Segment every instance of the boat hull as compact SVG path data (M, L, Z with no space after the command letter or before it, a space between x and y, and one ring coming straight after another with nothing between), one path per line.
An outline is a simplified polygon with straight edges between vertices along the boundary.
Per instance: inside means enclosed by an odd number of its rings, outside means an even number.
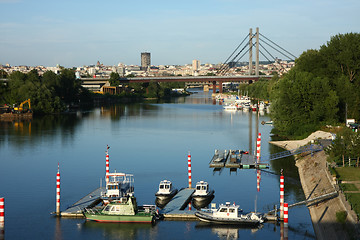
M197 211L195 214L200 220L201 221L210 223L215 224L229 225L256 226L260 224L261 223L257 220L248 219L240 218L231 218L215 217L210 214L211 213L206 213L201 211Z
M86 220L90 221L103 222L124 223L151 223L154 221L154 217L152 214L148 213L140 213L133 215L114 215L96 214L84 213Z
M171 200L171 198L175 196L178 191L177 189L173 190L172 192L168 193L157 193L155 194L156 198L160 200L161 201Z

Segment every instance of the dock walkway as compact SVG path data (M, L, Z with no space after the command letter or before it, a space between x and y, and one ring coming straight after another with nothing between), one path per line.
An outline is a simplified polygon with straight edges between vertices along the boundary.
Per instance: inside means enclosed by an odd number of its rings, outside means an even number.
M101 202L102 200L100 199L101 193L105 192L106 191L105 187L99 187L85 196L75 203L69 207L64 211L61 212L61 217L83 217L82 210L85 208L90 208L95 206Z
M191 196L195 190L195 189L190 188L187 188L180 190L164 208L160 211L164 216L164 218L177 219L183 219L181 220L187 219L191 220L192 219L196 219L198 218L194 215L197 209L192 210L188 210L187 207L189 203L191 200Z

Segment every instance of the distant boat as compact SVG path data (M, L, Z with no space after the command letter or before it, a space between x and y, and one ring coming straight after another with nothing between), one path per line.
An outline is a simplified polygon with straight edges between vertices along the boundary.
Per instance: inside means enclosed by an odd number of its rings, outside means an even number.
M231 111L236 111L237 109L237 107L235 105L231 104L232 105L227 105L223 107L224 110Z
M267 124L268 124L272 125L273 123L273 121L262 121L261 123L262 125Z

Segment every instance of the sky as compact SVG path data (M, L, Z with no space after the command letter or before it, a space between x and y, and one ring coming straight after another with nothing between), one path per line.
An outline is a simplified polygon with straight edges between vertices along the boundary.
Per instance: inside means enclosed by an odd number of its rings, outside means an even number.
M105 65L115 65L122 63L129 65L141 65L141 52L150 52L152 65L179 65L190 64L194 58L203 63L217 63L224 62L245 37L249 34L249 29L259 27L262 34L297 57L309 49L318 49L329 41L332 36L351 32L360 33L360 0L304 0L300 1L288 0L184 0L180 1L162 0L105 0L101 1L87 0L0 0L0 64L37 66L41 65L49 67L59 65L67 67L76 67L96 64L98 60ZM286 59L281 54L272 56ZM248 54L242 60L248 61ZM266 60L261 55L259 60Z

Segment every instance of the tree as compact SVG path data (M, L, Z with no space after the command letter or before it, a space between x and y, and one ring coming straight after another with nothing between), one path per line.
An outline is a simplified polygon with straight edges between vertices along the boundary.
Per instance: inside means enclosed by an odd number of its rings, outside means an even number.
M120 79L119 81L120 75L118 73L114 72L113 71L110 75L110 79L109 81L111 86L119 86L120 84Z

